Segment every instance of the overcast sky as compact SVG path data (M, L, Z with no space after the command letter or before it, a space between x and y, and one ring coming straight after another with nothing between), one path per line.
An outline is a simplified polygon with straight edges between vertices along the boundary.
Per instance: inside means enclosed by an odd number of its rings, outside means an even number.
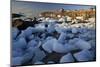
M57 4L53 3L46 3L36 2L32 2L18 1L13 1L12 4L12 13L24 13L29 16L31 17L38 16L38 14L44 11L50 11L63 8L66 10L70 10L68 9L72 10L76 9L74 10L78 9L76 10L81 9L88 9L92 7L95 7L93 6L79 5L63 4L59 4L55 3Z

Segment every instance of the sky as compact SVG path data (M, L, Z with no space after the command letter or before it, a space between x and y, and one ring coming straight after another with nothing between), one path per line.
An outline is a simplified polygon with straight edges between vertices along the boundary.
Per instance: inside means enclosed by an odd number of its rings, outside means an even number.
M31 17L35 17L36 15L36 17L42 12L46 11L50 11L59 9L64 8L66 10L75 10L84 9L88 9L92 7L95 7L93 6L89 5L91 6L87 5L89 6L83 5L76 5L68 4L64 4L50 3L46 3L36 2L32 2L18 1L12 1L11 10L12 8L12 13L23 13L28 16Z

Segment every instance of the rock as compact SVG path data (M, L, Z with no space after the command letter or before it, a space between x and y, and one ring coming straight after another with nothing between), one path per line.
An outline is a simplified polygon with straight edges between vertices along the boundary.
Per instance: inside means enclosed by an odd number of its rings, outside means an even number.
M89 61L93 60L93 56L94 57L92 53L88 50L82 50L82 51L74 54L74 56L77 60L78 61Z
M69 53L65 55L60 59L60 63L61 63L74 62L75 61L71 53Z
M16 66L17 65L21 65L22 63L22 57L13 57L11 63L12 61L12 65Z

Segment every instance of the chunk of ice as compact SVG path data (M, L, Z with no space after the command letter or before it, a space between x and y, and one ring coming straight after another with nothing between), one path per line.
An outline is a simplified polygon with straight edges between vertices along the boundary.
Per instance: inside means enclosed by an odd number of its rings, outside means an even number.
M27 44L26 40L24 39L26 38L20 38L19 40L13 43L13 49L17 49L22 48L20 49L26 48Z
M60 59L60 63L73 62L75 61L71 53L69 53L65 55Z
M35 53L34 50L35 52L35 48L29 47L26 51L24 55L22 57L22 62L25 63L29 61L34 57Z
M19 30L17 28L13 27L12 30L12 35L13 39L17 37L17 35L19 32Z
M74 56L77 60L78 61L89 61L93 60L93 56L94 57L92 53L88 50L82 50L82 51L74 54Z
M53 50L53 44L56 40L57 39L53 39L49 40L42 45L42 48L49 53L51 53Z
M64 33L62 32L59 37L58 40L60 43L63 43L66 38L66 33Z
M79 31L75 28L72 28L72 33L74 34L78 32Z
M56 62L53 61L48 61L48 64L52 64Z
M73 50L77 50L77 49L74 45L66 44L62 44L58 42L55 42L53 46L53 51L57 52L58 53L65 53L69 52Z
M83 39L78 39L74 45L75 45L79 48L83 50L84 49L90 49L91 48L91 44L86 41L82 40Z
M32 41L29 41L27 47L34 47L38 46L38 42L34 40L30 40Z
M22 63L22 57L13 57L12 60L12 65L21 65Z
M38 48L35 50L35 56L33 58L32 62L41 61L46 55L43 51Z
M40 61L38 61L33 64L44 64L44 62Z

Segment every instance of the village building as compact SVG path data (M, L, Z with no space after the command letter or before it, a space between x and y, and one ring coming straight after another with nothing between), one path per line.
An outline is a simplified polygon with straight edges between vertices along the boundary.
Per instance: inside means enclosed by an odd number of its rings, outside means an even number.
M68 16L72 18L72 19L76 19L76 17L83 17L84 20L92 17L95 17L95 9L93 8L91 8L87 10L82 9L80 10L65 10L62 8L60 9L55 11L51 11L43 12L40 14L42 17L48 17L58 19L64 16Z

